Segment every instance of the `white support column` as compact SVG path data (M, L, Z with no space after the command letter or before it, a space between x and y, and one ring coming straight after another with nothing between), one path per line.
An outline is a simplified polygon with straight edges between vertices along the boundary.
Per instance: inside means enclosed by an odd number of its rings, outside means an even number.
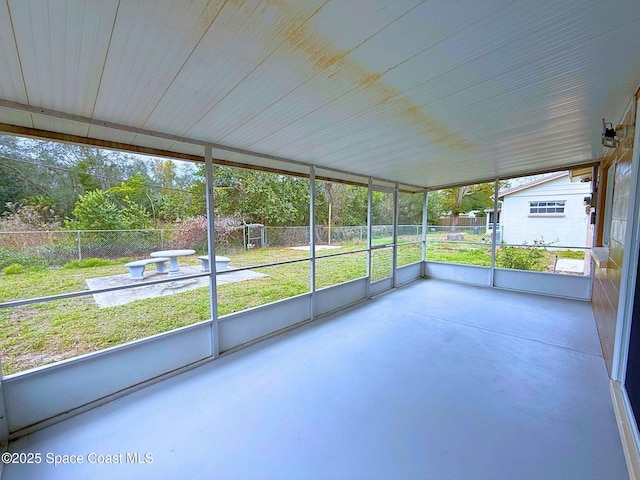
M366 296L369 297L370 295L370 289L372 269L372 249L371 251L372 245L372 178L369 176L368 183L367 208L367 256L366 273L369 279L366 290Z
M8 422L6 406L3 383L2 366L2 361L0 357L0 454L6 450L2 447L6 447L8 440ZM0 464L0 478L2 471L2 467Z
M393 220L392 241L393 245L392 250L392 288L395 288L396 284L396 276L397 262L398 246L397 242L398 238L397 232L398 228L399 210L399 188L397 182L394 187L393 196L394 207L393 214Z
M210 297L211 331L212 356L215 358L219 356L220 348L218 327L217 300L215 249L215 232L214 209L214 189L215 187L213 173L212 148L209 146L205 146L205 165L206 187L206 202L208 226L207 232L208 236L209 276Z
M426 241L428 216L427 212L428 196L428 189L423 192L422 229L422 262L426 262ZM424 263L423 265L423 277L424 275Z
M495 269L495 258L497 242L498 211L499 180L495 178L494 185L494 203L493 207L494 213L492 225L492 229L493 233L491 243L491 250L490 273L490 286L493 287L494 285Z
M316 264L315 231L315 198L316 194L315 185L315 167L311 165L309 178L310 182L309 190L310 198L309 223L310 233L310 240L309 244L310 250L310 290L311 294L310 299L310 318L312 321L315 317L315 302L316 280Z

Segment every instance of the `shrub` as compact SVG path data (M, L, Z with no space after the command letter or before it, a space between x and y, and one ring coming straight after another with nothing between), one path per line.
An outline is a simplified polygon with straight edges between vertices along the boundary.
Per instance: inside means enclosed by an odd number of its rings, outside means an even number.
M62 268L68 269L77 268L87 268L107 266L113 264L110 260L98 258L87 258L89 259L77 260L73 260L66 263Z
M533 245L527 245L520 247L502 245L497 253L496 258L498 266L504 268L523 270L542 271L546 270L548 262L544 251L541 247L545 246L543 239L535 240Z
M207 229L208 225L206 216L198 216L186 219L181 222L179 228L171 242L173 248L183 249L187 248L205 251L207 244Z
M186 219L180 222L180 227L171 243L173 248L185 248L206 251L207 247L207 230L208 224L206 216L198 216ZM239 218L232 216L222 216L215 219L215 238L217 247L228 251L235 235L242 239L242 223Z
M25 269L24 266L18 263L14 263L3 268L3 273L6 275L13 275L23 273Z
M54 211L49 207L43 204L33 205L23 205L11 202L7 202L4 207L5 211L0 216L0 231L17 231L21 232L32 231L48 231L60 229L60 222Z
M0 269L2 269L13 264L20 264L25 267L44 267L48 265L47 260L26 251L16 251L10 250L0 247Z

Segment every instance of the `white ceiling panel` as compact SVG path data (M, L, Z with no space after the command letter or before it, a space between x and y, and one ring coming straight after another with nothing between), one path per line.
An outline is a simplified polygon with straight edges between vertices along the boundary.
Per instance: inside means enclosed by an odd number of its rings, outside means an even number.
M99 87L118 3L110 0L63 1L53 0L8 0L9 9L28 98L30 105L58 110L91 117ZM4 98L9 100L20 101L12 98Z
M140 0L120 2L110 45L111 54L107 58L98 99L95 110L95 117L117 122L131 122L138 127L142 127L175 79L224 5L224 1L199 0L187 3L170 0Z
M276 117L284 115L269 107L278 106L280 112L296 111L308 103L315 104L327 102L332 97L334 88L341 92L346 88L354 88L372 73L349 60L349 53L389 24L409 12L416 2L386 0L377 2L365 10L355 8L363 2L352 2L353 13L345 12L343 4L335 2L327 4L293 33L284 39L278 48L254 70L210 112L186 134L197 137L210 128L214 128L223 143L234 143L233 139L227 138L227 134L250 122L249 127L236 135L243 144L251 141L245 138L251 132L255 131L256 124L266 123L276 127L285 121ZM293 91L301 91L295 98L286 98ZM268 85L263 82L265 78L273 79ZM345 71L350 75L335 77ZM331 31L339 34L328 36Z
M0 123L185 154L203 156L203 142L215 145L214 158L306 174L308 164L401 183L431 187L516 175L597 160L604 151L600 144L601 118L617 123L640 83L640 2L636 0L540 0L533 2L502 0L439 2L435 0L195 0L187 3L173 0L4 0L0 1Z
M312 16L323 2L317 0L301 2L297 8L279 8L287 2L260 2L256 0L244 2L226 2L200 42L146 123L144 128L155 129L170 128L172 132L184 135L233 90L284 41L293 34ZM266 89L277 79L263 80L259 88Z
M7 3L5 2L0 2L0 73L0 98L11 98L21 103L28 103L17 49Z

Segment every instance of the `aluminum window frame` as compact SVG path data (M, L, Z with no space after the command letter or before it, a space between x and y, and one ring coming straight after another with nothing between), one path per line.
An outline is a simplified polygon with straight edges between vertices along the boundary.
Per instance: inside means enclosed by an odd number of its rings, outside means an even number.
M529 201L529 217L535 217L562 216L566 216L566 200L543 200L541 201Z

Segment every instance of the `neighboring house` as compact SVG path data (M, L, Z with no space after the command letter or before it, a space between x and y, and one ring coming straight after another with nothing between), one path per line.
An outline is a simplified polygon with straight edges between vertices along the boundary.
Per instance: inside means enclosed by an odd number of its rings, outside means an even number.
M585 204L585 197L591 196L591 183L570 178L569 172L560 172L543 178L505 190L498 195L502 202L499 220L502 241L508 244L532 244L536 240L544 239L544 243L549 243L561 247L587 247L588 216Z

